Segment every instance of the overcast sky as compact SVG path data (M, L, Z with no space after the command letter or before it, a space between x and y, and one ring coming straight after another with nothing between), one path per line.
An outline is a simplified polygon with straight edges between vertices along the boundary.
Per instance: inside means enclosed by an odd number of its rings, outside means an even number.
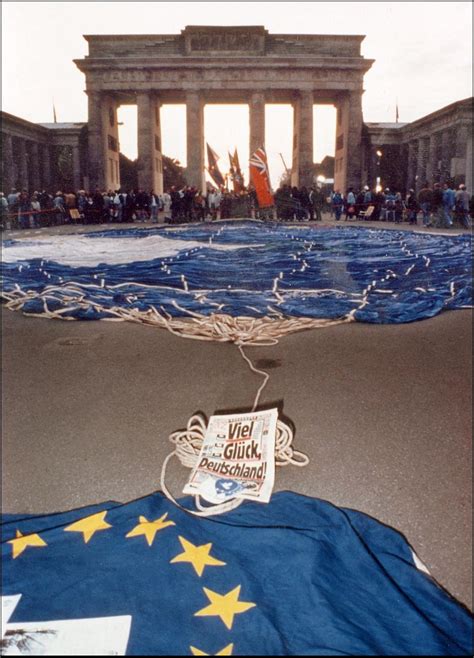
M401 123L411 121L456 101L472 95L472 7L470 2L116 2L4 2L2 8L2 110L35 122L52 122L54 98L58 121L87 121L87 102L84 77L71 60L87 55L87 44L82 34L177 34L187 25L263 25L270 33L343 34L365 34L366 38L362 45L362 55L377 60L365 77L363 108L365 121L394 121L397 98ZM248 111L246 106L221 107L206 108L205 119L206 139L224 160L227 149L238 147L242 162L248 159ZM267 107L267 151L274 185L284 169L279 153L291 165L292 121L291 109L286 106ZM162 111L164 153L185 163L185 107L166 106ZM315 107L315 162L334 152L334 110ZM136 108L121 108L120 118L124 123L120 136L122 152L136 158Z

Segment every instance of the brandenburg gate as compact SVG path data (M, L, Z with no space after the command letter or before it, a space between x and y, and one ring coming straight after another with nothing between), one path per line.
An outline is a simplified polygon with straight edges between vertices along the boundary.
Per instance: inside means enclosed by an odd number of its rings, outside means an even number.
M117 109L121 104L136 104L138 123L138 165L139 187L163 192L163 176L160 113L161 104L186 104L188 184L204 189L204 106L209 103L248 104L250 123L250 154L265 143L265 103L289 103L294 107L292 185L313 185L313 104L333 104L337 109L335 164L335 188L344 191L350 186L359 187L361 183L361 146L363 77L374 61L366 59L360 53L363 36L270 34L263 26L241 27L218 27L188 26L179 35L129 35L85 36L89 46L88 56L74 62L85 75L88 100L89 188L116 189L120 184Z

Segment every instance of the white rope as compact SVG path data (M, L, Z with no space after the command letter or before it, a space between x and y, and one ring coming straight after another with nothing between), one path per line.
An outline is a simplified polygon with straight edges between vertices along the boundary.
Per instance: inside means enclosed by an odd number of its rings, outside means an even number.
M102 318L103 321L129 321L164 328L176 335L196 340L224 342L232 342L240 345L269 346L277 344L279 338L294 332L344 324L355 320L354 314L357 309L345 316L334 319L320 319L289 317L270 307L271 311L275 317L254 318L249 316L231 316L224 313L200 314L184 308L174 301L173 305L186 317L174 317L152 305L145 312L135 308L124 308L119 306L105 307L100 303L87 300L78 288L66 286L51 286L41 292L17 290L3 291L1 295L6 301L5 307L13 311L21 310L28 301L39 300L43 303L43 313L28 313L23 311L26 316L47 317L51 319L73 320L73 317L63 317L67 311L93 309L113 317ZM66 301L68 307L54 310L44 303L45 298L56 301L62 304Z

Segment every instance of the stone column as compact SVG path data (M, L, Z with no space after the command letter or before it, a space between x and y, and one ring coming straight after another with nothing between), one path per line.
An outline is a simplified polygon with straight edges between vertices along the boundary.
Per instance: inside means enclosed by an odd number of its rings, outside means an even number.
M158 99L150 93L138 93L137 99L138 141L138 184L140 188L148 192L162 193L163 189L163 172L161 146L160 117L159 111L160 105Z
M14 186L14 166L13 151L12 136L2 132L2 188L6 196Z
M102 126L104 138L104 189L109 190L115 190L120 187L119 146L119 139L117 114L118 104L115 98L109 95L104 95L102 99Z
M418 148L418 142L415 140L411 140L408 144L408 166L406 184L406 188L407 190L411 188L415 189L416 187L417 166Z
M91 193L97 188L102 189L106 189L106 169L107 163L105 159L106 147L107 149L105 132L103 128L103 100L101 92L88 91L88 145L89 165L88 169L89 177L89 182Z
M39 190L41 183L41 176L39 154L39 146L37 142L32 142L31 145L30 155L31 159L30 164L30 180L32 184L33 189L30 191L41 191Z
M429 142L428 155L426 169L427 178L431 185L435 182L439 182L438 155L438 145L441 137L439 133L435 133L429 136Z
M28 189L29 185L28 172L28 166L26 145L26 141L20 138L17 140L18 158L18 185L20 189Z
M265 148L265 97L263 92L256 92L251 94L249 105L249 157L251 157L259 147Z
M80 153L80 149L78 144L74 144L72 148L72 153L73 175L73 181L74 191L77 192L82 186L81 172Z
M362 107L362 92L350 92L349 99L348 113L349 113L348 121L346 165L347 187L353 187L355 191L360 188L362 183L361 178L361 170L362 128L363 124Z
M53 184L51 172L51 160L50 149L49 145L45 144L42 147L42 183L41 181L42 188L48 191L52 191Z
M466 148L468 141L469 126L462 124L457 126L453 134L450 152L451 156L450 163L450 176L453 180L456 187L461 183L465 182L466 164Z
M201 190L205 190L204 167L204 132L203 109L203 103L199 93L193 91L186 94L187 159L187 165L186 176L188 185L194 186Z
M417 180L416 191L418 192L424 185L427 180L427 164L429 149L429 138L423 137L418 140L418 148L417 159L416 174Z
M336 105L338 113L336 144L336 160L338 164L335 179L335 189L339 189L342 193L346 193L348 188L353 187L355 191L360 188L362 183L361 176L362 124L362 91L351 91L340 98Z
M292 185L310 187L313 183L314 168L313 157L313 91L301 91L293 104L294 114L293 147L292 180Z
M440 159L442 163L440 172L441 176L442 182L446 182L451 175L451 159L452 141L452 137L449 130L444 130L441 135L441 157Z
M427 181L432 185L434 181L435 167L436 151L435 138L433 134L427 138L428 143L426 163L426 169L425 167Z
M466 188L470 195L474 194L473 164L473 143L472 126L469 126L468 129L467 134L465 155L466 159L465 170L465 180Z

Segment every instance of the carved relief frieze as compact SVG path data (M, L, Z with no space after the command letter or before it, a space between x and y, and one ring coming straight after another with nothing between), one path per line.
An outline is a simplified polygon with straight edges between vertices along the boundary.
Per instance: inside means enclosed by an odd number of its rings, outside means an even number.
M111 70L103 72L101 77L102 81L107 83L112 82L150 82L152 77L150 71L140 70L119 70Z
M186 49L188 54L221 53L238 53L245 54L250 52L255 53L259 53L263 51L263 41L260 35L250 33L244 30L236 30L217 32L210 32L203 30L186 35Z

